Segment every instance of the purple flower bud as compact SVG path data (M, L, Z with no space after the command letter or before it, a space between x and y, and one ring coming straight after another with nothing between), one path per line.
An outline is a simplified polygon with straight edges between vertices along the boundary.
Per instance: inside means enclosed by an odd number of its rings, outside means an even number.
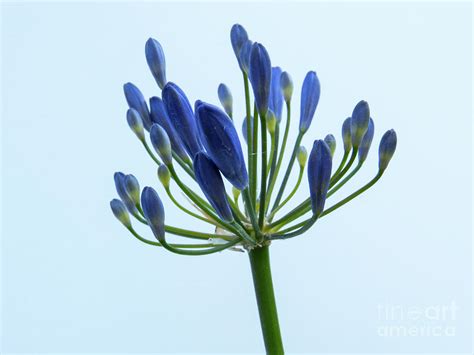
M320 95L320 83L318 77L314 71L309 71L306 76L303 83L301 97L300 119L300 123L299 128L301 133L305 133L310 126L316 109L319 101Z
M165 214L163 205L157 193L153 188L149 187L145 187L142 192L141 198L141 202L145 218L155 237L160 241L164 240L165 232Z
M130 197L136 206L137 205L138 205L140 201L140 188L139 183L135 176L131 174L129 174L124 177L123 181L125 189L125 190Z
M335 152L336 148L336 141L335 137L331 134L328 134L324 139L325 143L327 144L330 149L331 153L331 156L333 156Z
M166 189L169 188L171 176L170 172L167 166L163 164L158 167L157 174L160 181Z
M155 123L152 127L150 133L150 138L153 146L165 165L169 165L172 164L172 155L171 144L168 136L164 128L159 125Z
M131 108L127 110L127 122L130 128L135 134L139 139L139 140L143 142L145 138L144 133L143 121L142 120L139 113L135 109Z
M359 147L358 155L360 164L366 160L374 135L374 123L371 117L369 120L368 128L363 138Z
M233 221L233 216L228 201L223 181L219 170L215 164L204 152L196 153L193 163L196 180L207 199L221 219L227 222Z
M116 172L114 175L114 179L116 190L120 198L125 205L128 211L133 214L137 213L138 211L132 198L128 193L125 186L125 179L126 175L121 172Z
M313 214L318 216L323 212L331 175L332 163L332 159L330 150L326 143L322 140L315 140L308 162L308 177Z
M230 36L232 46L235 54L237 58L239 57L239 53L241 49L244 44L248 39L248 35L244 27L239 24L234 24L231 29Z
M271 62L268 53L263 45L259 43L254 43L252 47L250 58L249 78L253 89L256 104L260 115L264 116L268 112L271 78Z
M343 122L342 129L342 135L345 153L347 153L351 150L352 146L351 129L351 117L349 117Z
M221 83L218 87L218 95L220 102L223 107L225 111L229 116L230 117L232 117L233 107L233 100L232 95L230 90L225 84Z
M129 214L123 202L122 201L117 199L113 199L110 203L110 206L112 211L114 215L125 227L129 228L131 227L131 223Z
M353 147L358 148L367 130L369 122L370 114L369 106L367 102L362 100L355 107L352 114L351 121L351 135L352 143Z
M123 88L124 92L129 108L133 108L139 113L142 120L144 127L148 132L151 127L151 120L149 110L147 104L143 95L139 89L135 85L131 83L126 83Z
M275 115L276 119L278 123L280 122L282 117L283 99L283 94L281 86L281 79L282 71L280 67L273 67L271 73L271 81L269 101L269 109L271 109Z
M164 128L170 140L172 149L177 155L185 161L188 161L188 156L184 148L183 143L181 139L171 123L163 102L159 97L151 97L150 100L151 118L153 123L157 123Z
M397 142L397 136L395 130L391 129L384 134L381 139L379 147L379 169L381 172L385 170L394 154L396 148Z
M145 48L145 53L147 62L150 69L160 89L163 89L166 83L166 67L165 56L162 48L159 42L153 38L149 38L146 43Z
M200 131L202 142L208 154L222 173L232 185L241 190L248 186L248 176L242 150L238 136L232 121L222 110L215 106L205 103L200 103L197 107L196 112L196 116Z
M291 100L293 92L293 82L291 76L286 71L281 73L280 84L283 95L286 103L289 103Z
M251 50L253 45L253 43L251 40L247 40L242 46L238 55L238 59L239 65L242 71L247 74L249 73L250 59Z
M165 105L167 113L174 128L179 135L189 156L193 158L196 153L202 150L202 146L199 140L195 118L192 108L184 92L175 84L169 81L165 86L162 92L163 101Z

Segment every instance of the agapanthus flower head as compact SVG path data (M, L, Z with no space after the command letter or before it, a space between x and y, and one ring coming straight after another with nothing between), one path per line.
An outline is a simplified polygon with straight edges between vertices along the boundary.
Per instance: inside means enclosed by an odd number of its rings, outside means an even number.
M184 92L175 84L169 81L165 86L162 92L162 97L169 117L174 129L178 132L186 150L190 157L193 158L196 153L202 150L202 146L199 140L199 136L197 130L195 117L191 106Z
M230 117L232 117L233 107L233 100L232 95L230 90L225 84L221 83L218 87L218 96L219 100L225 111L229 116Z
M129 83L124 84L123 88L127 103L128 103L129 107L135 109L139 113L144 125L145 129L149 131L152 124L148 107L144 97L140 90L133 84L129 82Z
M320 83L316 73L317 72L311 71L307 73L302 86L301 98L300 119L300 123L299 128L301 133L305 133L310 126L312 121L319 101L320 95Z
M370 118L367 130L363 138L359 147L358 154L360 164L361 163L365 161L367 157L374 135L374 122L372 118Z
M241 190L248 186L248 178L247 171L243 154L239 139L233 123L224 111L213 105L202 102L196 108L196 116L200 131L202 142L208 154L219 169L226 178L232 185Z
M169 165L172 164L172 150L170 140L164 128L159 125L159 124L154 123L150 131L150 138L153 146L165 165Z
M334 155L336 148L336 140L334 136L335 135L329 134L324 138L324 140L330 149L331 153L331 156L335 156Z
M281 91L282 89L284 99L286 103L289 103L291 100L293 92L293 88L294 88L292 79L290 75L285 71L284 70L281 74L280 81Z
M164 240L165 232L165 213L164 208L162 202L157 193L152 187L145 187L142 192L141 197L141 203L143 211L144 216L147 222L155 237L160 241Z
M167 82L166 77L166 64L164 52L160 43L156 40L152 38L149 38L146 43L145 48L145 53L147 62L151 72L161 90Z
M349 117L344 120L342 127L342 136L344 148L344 150L347 154L352 148L351 128L351 117Z
M313 215L319 216L323 212L330 181L332 165L332 158L330 150L327 144L322 140L316 140L313 145L313 147L309 157L308 166L308 178Z
M116 172L114 175L114 180L117 193L129 212L133 214L137 212L137 207L136 209L135 203L132 198L128 193L125 186L125 179L126 175L124 173L120 172Z
M160 181L165 188L168 188L170 184L171 175L169 170L167 166L163 164L159 166L157 170L157 174Z
M379 147L379 169L382 173L386 169L390 161L393 156L396 149L397 143L397 136L395 131L393 129L389 130L382 136Z
M138 205L140 201L140 188L139 183L135 176L131 174L129 174L124 176L123 182L125 189L126 192L130 197L135 205Z
M114 199L110 201L110 206L112 211L114 215L125 227L129 228L131 227L131 223L129 214L124 204L121 200L117 199Z
M352 144L354 148L358 148L367 130L369 122L370 115L370 111L369 106L367 102L362 100L355 107L352 114L351 121L351 134Z
M139 112L132 108L127 109L127 122L130 128L135 134L138 138L139 140L143 142L145 138L143 122L139 113Z
M267 51L263 45L259 43L253 43L250 58L249 78L253 89L256 104L259 114L263 116L267 113L269 106L269 101L271 78L271 62Z
M283 92L281 86L281 78L282 72L281 68L277 66L272 68L271 73L271 81L269 103L269 108L274 113L278 123L280 122L282 117L283 99Z
M151 97L150 100L151 118L153 123L156 123L163 127L167 134L170 140L172 149L179 157L185 161L188 161L189 159L181 139L177 132L173 126L170 120L162 99L158 97Z
M207 199L221 219L227 222L233 221L233 217L226 193L224 184L221 175L217 166L209 157L206 153L202 152L195 155L193 163L196 180Z
M248 35L245 29L242 25L238 24L234 24L231 29L230 36L231 42L233 49L234 52L237 58L239 57L239 54L242 47L247 40L248 42Z

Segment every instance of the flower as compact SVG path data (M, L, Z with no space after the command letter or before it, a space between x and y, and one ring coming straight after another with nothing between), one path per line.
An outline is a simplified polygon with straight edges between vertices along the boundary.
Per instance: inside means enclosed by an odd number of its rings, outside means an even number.
M374 123L372 119L373 118L370 118L367 130L363 138L359 147L358 155L360 164L366 160L374 135Z
M382 136L379 147L379 169L382 173L386 169L390 161L394 154L396 148L397 142L397 136L395 131L393 129L389 130Z
M151 72L161 90L167 82L166 77L166 65L164 53L162 47L158 41L150 37L145 44L145 53L147 62Z
M175 84L169 81L165 86L162 92L163 100L169 117L174 129L178 132L186 150L190 157L193 158L196 153L202 150L202 146L199 140L194 114L191 106L184 92Z
M133 108L139 113L144 125L145 129L149 131L151 127L152 122L151 121L149 110L143 95L139 89L133 84L129 82L123 85L124 92L129 108Z
M331 176L332 162L331 152L327 144L322 140L316 140L313 145L309 158L308 165L308 180L310 189L310 193L312 209L314 215L319 216L323 211L330 180Z
M269 109L272 110L275 115L276 119L278 123L280 122L282 117L283 99L283 92L281 86L281 79L282 71L280 67L273 67L271 73L271 80L269 102Z
M151 97L150 100L151 118L153 123L157 123L164 128L170 140L172 149L179 157L185 161L189 161L189 159L181 139L172 124L170 120L167 112L163 102L159 97Z
M135 176L131 174L129 174L124 176L123 180L123 184L126 192L133 202L135 206L139 205L140 201L140 190L139 183Z
M342 129L342 136L344 148L344 152L347 153L352 149L351 127L351 117L349 117L343 122Z
M293 82L291 76L285 71L281 73L280 82L281 89L283 93L284 99L287 104L291 101L292 96L293 92Z
M131 108L127 110L127 122L130 128L135 134L139 139L139 140L143 142L145 140L143 122L140 116L139 112L132 108Z
M269 109L267 113L266 120L266 126L268 131L272 136L275 132L275 131L277 123L277 119L275 115L271 109Z
M252 46L250 57L249 78L252 86L258 111L260 115L265 116L269 107L269 101L271 77L271 62L268 53L263 45L259 43L254 43Z
M126 175L121 172L116 172L114 175L114 180L117 193L129 212L133 214L137 214L137 209L134 201L130 195L128 193L125 186L125 179Z
M247 129L247 117L244 117L242 124L242 134L246 143L248 144ZM253 132L253 118L254 117L250 116L250 124L251 132Z
M307 156L308 156L306 148L304 146L300 146L298 149L297 155L297 159L301 169L302 169L305 167L307 160Z
M212 160L208 156L205 152L199 152L195 157L193 163L196 180L207 199L218 215L223 221L229 222L233 221L233 216L228 201L223 181L219 170Z
M230 35L232 47L237 58L239 57L239 53L242 47L247 40L248 42L248 35L244 27L239 24L234 24L231 29Z
M314 116L315 111L319 101L320 93L320 83L315 71L309 71L306 76L303 83L301 97L300 120L299 128L301 133L305 133L308 129L311 123Z
M369 122L370 114L369 106L367 102L362 100L355 107L352 114L351 121L351 134L352 144L354 148L358 148L367 130Z
M249 73L250 61L250 56L253 43L251 40L247 40L242 46L239 53L237 58L238 58L239 65L242 71L247 74Z
M150 133L150 138L153 146L159 155L165 165L169 165L172 164L172 152L170 140L164 128L159 125L155 123L152 127Z
M155 237L160 241L164 240L165 232L165 213L164 208L162 202L157 193L152 187L145 187L142 192L141 197L141 204L143 209L143 213L146 220Z
M219 169L229 182L238 189L242 190L246 188L248 184L248 177L242 150L235 127L230 119L222 110L215 106L200 101L196 108L196 116L201 135L202 142L208 154Z
M167 166L163 164L158 167L157 174L160 181L165 188L165 189L169 188L170 182L171 177L170 172Z
M114 199L110 201L110 206L112 211L114 215L125 227L129 228L131 227L131 223L129 214L124 204L121 200L117 199Z
M333 156L335 152L336 148L336 140L335 138L332 134L328 134L324 139L325 142L328 146L331 152L331 156Z
M232 95L230 90L225 84L221 83L218 87L218 95L220 102L223 107L225 111L229 116L230 117L232 117L233 105L233 100Z

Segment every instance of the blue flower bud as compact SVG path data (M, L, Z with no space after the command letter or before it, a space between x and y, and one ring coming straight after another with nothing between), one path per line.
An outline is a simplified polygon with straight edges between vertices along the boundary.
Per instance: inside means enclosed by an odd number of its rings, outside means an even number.
M202 142L207 152L222 173L232 185L241 190L248 186L248 176L242 150L238 136L233 123L223 111L217 107L206 103L201 103L196 110L196 116L198 124L200 128Z
M165 86L162 92L163 101L165 105L167 113L174 128L179 135L189 156L193 158L196 153L202 150L202 146L199 140L195 118L192 108L184 92L175 84L169 81Z
M254 43L252 47L250 58L249 78L252 86L258 111L261 116L266 115L269 105L269 101L271 78L271 62L268 53L263 45L259 43Z
M384 134L381 139L379 147L379 169L381 172L385 170L394 154L396 148L397 142L397 136L395 130L391 129Z
M266 124L268 132L272 135L275 133L276 126L277 124L277 120L275 115L272 110L269 109L267 113L266 120Z
M366 132L369 124L370 112L369 107L367 102L362 100L355 107L352 114L351 121L351 135L352 143L353 147L358 148L362 140L362 139Z
M157 174L160 181L166 189L169 187L170 183L171 175L169 170L167 166L163 164L158 167Z
M234 52L237 58L239 57L239 53L242 47L247 40L248 42L248 35L244 27L239 24L234 24L231 29L230 36L231 42L233 49Z
M219 170L215 164L204 152L199 152L194 159L193 164L196 180L207 199L221 219L227 222L233 221L233 216L228 201L223 181Z
M301 133L305 133L309 128L319 101L320 95L320 83L315 71L311 71L307 73L302 86L300 113L300 123L299 128Z
M137 205L138 205L140 201L140 188L139 183L135 176L131 174L129 174L124 177L123 181L125 189L125 190L130 197L136 206Z
M315 140L308 162L308 177L313 214L318 216L323 212L331 175L332 163L332 159L330 150L326 143L322 140Z
M245 141L248 145L247 128L247 117L244 117L242 125L242 133ZM253 132L253 118L254 117L250 116L250 122L251 132Z
M144 216L155 237L160 241L164 240L165 232L165 213L163 205L157 193L153 188L149 187L145 187L142 192L141 198L141 202L143 210Z
M128 193L125 186L125 179L126 175L121 172L116 172L114 175L114 179L116 190L120 198L125 205L128 211L133 214L137 213L138 211L132 198Z
M291 100L293 92L293 82L291 76L285 71L281 73L280 84L281 88L286 103L289 103Z
M157 123L164 128L170 140L172 149L179 157L185 161L189 161L188 156L184 148L183 143L180 137L172 125L167 112L166 111L163 101L158 97L151 97L150 100L151 118L153 123Z
M139 113L135 109L131 108L127 110L127 122L130 128L135 134L139 139L139 140L143 142L145 138L144 133L143 121L142 120Z
M359 147L358 155L360 164L366 160L374 135L374 123L371 117L369 120L368 128L363 138Z
M336 148L336 141L335 137L331 134L328 134L325 138L324 140L325 142L328 146L331 152L331 156L333 156L335 152Z
M352 149L351 127L351 117L349 117L343 122L342 129L342 136L344 148L344 152L347 153Z
M166 67L165 56L162 48L159 42L153 38L149 38L146 43L145 48L145 53L147 62L150 69L160 89L163 89L167 81L166 78Z
M151 120L149 110L147 104L143 95L139 89L135 85L131 83L126 83L123 88L124 92L129 108L133 108L139 113L144 125L145 129L149 131L151 127Z
M232 95L230 90L225 84L221 83L218 87L218 95L220 102L223 107L225 111L229 116L230 117L232 117L233 107L233 100Z
M172 153L171 144L168 136L164 128L159 125L155 123L152 127L150 133L150 138L153 146L160 157L162 159L163 163L167 165L172 164Z
M280 122L282 117L283 99L283 94L281 86L281 79L282 71L280 67L273 67L271 73L271 81L269 101L269 109L271 109L275 115L276 119L278 123Z
M304 168L306 164L307 160L307 151L305 147L304 146L300 146L298 149L297 155L297 159L300 166L300 168Z
M131 223L130 219L129 214L124 204L121 200L117 199L113 199L112 201L111 199L110 206L112 211L114 215L125 227L129 228L131 227Z
M247 74L249 73L250 61L250 56L253 44L252 40L247 40L242 46L238 55L238 59L239 65L242 71Z

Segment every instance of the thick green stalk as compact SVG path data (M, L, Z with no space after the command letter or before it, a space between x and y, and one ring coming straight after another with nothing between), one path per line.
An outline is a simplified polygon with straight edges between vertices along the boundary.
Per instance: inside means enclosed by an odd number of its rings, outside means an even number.
M260 193L259 222L259 226L261 230L263 227L265 212L266 191L267 173L266 175L267 169L267 130L265 129L266 125L266 114L260 114L261 128L261 180Z
M283 355L284 351L279 324L272 279L269 252L269 246L264 246L255 248L249 251L249 255L251 266L254 285L261 326L266 350L266 353L272 355Z

